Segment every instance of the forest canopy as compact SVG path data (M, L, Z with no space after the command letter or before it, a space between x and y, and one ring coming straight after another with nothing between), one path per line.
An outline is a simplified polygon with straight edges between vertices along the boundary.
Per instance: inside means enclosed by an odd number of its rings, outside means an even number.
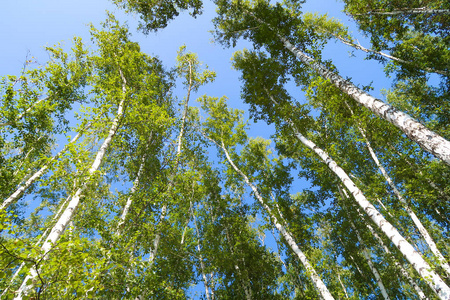
M0 242L0 299L450 299L450 168L450 2L441 0L397 1L342 0L345 21L304 9L306 1L216 0L207 3L200 0L112 0L113 5L140 23L132 27L108 11L103 23L90 25L90 39L74 37L69 46L45 46L49 60L38 65L28 58L20 71L0 77ZM209 22L216 50L233 49L230 66L239 74L239 86L232 85L239 97L231 99L208 90L223 70L205 64L199 56L180 43L174 66L145 50L134 35L165 34L170 23L187 14L195 19L204 13L206 4L215 6ZM360 64L359 75L350 77L336 55L328 50L330 46L351 51L346 64ZM376 62L388 79L382 89L366 83L370 62ZM254 135L252 129L260 125L267 136Z

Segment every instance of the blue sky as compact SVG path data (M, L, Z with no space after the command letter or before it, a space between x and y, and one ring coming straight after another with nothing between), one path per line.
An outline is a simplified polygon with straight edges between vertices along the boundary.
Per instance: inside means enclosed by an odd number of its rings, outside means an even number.
M89 22L97 26L106 18L106 10L114 13L121 22L127 22L133 35L132 39L139 42L143 51L149 54L159 56L168 68L175 64L176 52L181 45L185 44L188 51L197 53L200 60L204 62L219 75L216 81L201 92L214 96L227 95L230 99L230 106L243 108L239 96L239 73L231 69L230 59L233 52L248 45L242 43L235 49L224 49L219 45L212 42L212 35L208 32L213 29L210 21L214 15L214 7L211 2L205 1L205 13L196 19L192 18L186 13L182 14L165 29L157 33L146 36L135 30L137 26L137 17L125 14L106 0L97 0L93 1L85 0L74 1L60 0L51 0L33 1L19 0L3 2L0 13L0 75L16 74L20 71L28 51L40 63L44 64L48 57L43 48L61 42L67 46L71 45L72 36L80 36L89 43ZM380 88L387 87L385 76L380 65L375 62L361 61L362 54L350 59L348 52L349 48L339 43L331 42L325 55L332 59L338 67L342 75L354 78L356 84L368 84L373 80L376 88L374 94L379 95ZM304 11L327 13L349 24L351 29L361 43L368 46L368 42L358 35L356 29L348 17L341 12L343 4L334 0L311 0L305 4Z

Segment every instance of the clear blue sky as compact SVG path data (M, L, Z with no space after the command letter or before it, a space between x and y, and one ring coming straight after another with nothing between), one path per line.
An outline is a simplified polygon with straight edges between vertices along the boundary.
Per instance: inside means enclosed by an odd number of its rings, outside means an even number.
M43 65L48 57L43 48L61 42L67 46L71 45L72 36L80 36L89 43L89 35L88 24L92 23L97 26L106 18L105 10L113 12L121 22L127 21L133 34L132 39L139 42L142 50L149 54L158 55L168 68L175 64L176 52L181 45L186 44L188 50L197 53L200 60L204 62L217 72L218 77L216 82L203 89L200 93L207 93L212 96L218 96L227 95L230 99L230 106L243 108L239 96L239 74L230 68L230 59L233 52L245 44L238 45L237 49L224 49L219 45L211 42L212 36L208 31L213 29L210 21L214 15L214 5L210 2L205 0L205 13L195 20L186 13L182 14L165 29L157 33L146 36L135 30L137 26L137 17L126 15L107 0L80 0L76 1L58 0L44 0L38 1L26 0L4 1L0 13L0 76L19 73L28 51ZM348 54L349 48L338 43L332 42L325 55L332 56L342 75L354 78L356 84L368 84L373 80L376 87L375 94L383 87L388 88L381 65L373 62L364 62L359 58L350 58ZM332 0L310 0L304 7L304 11L327 13L351 25L349 17L341 13L342 3ZM368 45L361 36L356 35L363 45ZM351 26L352 31L357 34L355 27Z

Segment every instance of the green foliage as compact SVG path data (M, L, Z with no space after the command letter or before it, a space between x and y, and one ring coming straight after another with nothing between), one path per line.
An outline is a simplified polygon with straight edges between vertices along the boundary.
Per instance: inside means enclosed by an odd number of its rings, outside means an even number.
M450 252L447 243L450 225L446 214L450 204L448 166L434 159L390 125L360 107L328 81L295 59L280 42L281 36L290 40L297 48L334 71L333 60L322 60L322 51L331 38L352 44L356 41L344 23L327 16L302 12L303 1L240 1L216 0L215 39L226 47L235 46L242 37L254 47L237 51L232 58L232 67L241 73L241 99L250 106L250 117L274 125L276 131L271 140L249 137L243 110L228 108L226 97L199 97L200 108L189 107L191 93L198 93L202 86L214 81L217 74L201 63L196 55L181 45L174 68L168 72L161 61L142 52L138 43L130 41L130 30L112 15L98 28L91 26L92 50L76 37L69 53L58 46L46 48L50 58L47 64L38 67L30 56L21 74L0 79L0 195L5 199L44 165L48 169L5 211L0 211L0 291L10 299L33 269L39 274L28 282L32 290L23 298L61 299L78 298L119 299L186 299L203 286L218 299L315 299L319 297L311 276L286 241L275 232L274 217L288 231L336 299L375 299L381 291L361 250L368 249L390 297L397 299L413 299L417 293L410 283L413 279L429 298L434 296L423 280L409 268L407 260L352 202L333 171L312 151L299 142L298 132L326 151L384 216L422 253L441 277L446 276L372 159L369 145L412 210L416 212L447 259ZM386 72L396 74L393 86L385 91L386 100L445 137L449 137L448 96L448 14L407 12L409 8L450 9L443 1L348 1L345 9L371 39L373 51L387 51L398 59L386 63ZM202 12L202 1L114 1L116 5L139 15L144 33L161 30L182 11L188 10L194 17ZM41 247L77 191L81 191L81 200L62 233L46 254ZM177 77L186 91L185 95L172 95ZM56 142L61 143L66 135L67 143L60 155L55 156ZM386 58L373 52L368 57L386 62ZM430 79L430 72L439 74L439 83ZM110 135L111 141L102 153L103 141ZM77 142L69 142L74 134L83 134ZM95 171L90 171L95 160L101 163ZM265 240L273 232L275 243ZM400 274L402 266L411 279ZM111 135L114 119L118 129Z
M142 30L146 33L159 30L166 27L170 21L179 15L180 11L187 10L191 10L190 13L194 18L202 12L202 1L198 0L181 0L169 1L147 0L112 0L116 5L131 13L138 13L141 19L140 28Z

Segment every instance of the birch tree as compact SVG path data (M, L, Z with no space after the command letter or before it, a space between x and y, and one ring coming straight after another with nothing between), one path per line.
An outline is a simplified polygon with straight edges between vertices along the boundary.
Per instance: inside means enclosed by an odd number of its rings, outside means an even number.
M207 129L207 137L216 144L218 148L223 151L228 162L231 166L242 178L245 182L252 190L255 196L270 218L272 223L282 235L293 251L295 252L307 271L310 275L318 291L319 295L326 299L334 299L319 276L302 251L298 247L292 236L285 227L280 222L275 214L264 200L257 187L242 171L233 161L228 151L227 147L234 146L238 142L243 140L245 136L242 130L243 125L241 120L237 125L233 124L239 121L236 114L228 112L223 99L218 101L218 103L213 105L211 100L204 99L203 108L207 109L211 116L206 125L211 126L218 121L222 123L222 128ZM233 129L236 125L236 134L233 134ZM250 143L250 147L259 147ZM255 152L248 155L255 156ZM261 161L262 165L268 162ZM223 130L226 125L227 131ZM253 168L258 166L247 166ZM218 127L218 123L214 126ZM214 137L209 137L210 134Z
M265 86L261 87L259 82L253 81L254 77L243 77L247 84L245 91L247 92L249 87L253 87L251 94L246 94L247 99L256 108L257 104L263 107L263 111L264 117L273 122L282 128L286 126L291 129L297 140L316 153L321 159L330 169L334 173L338 176L347 189L351 192L358 203L375 223L391 240L414 267L417 262L413 257L414 255L419 260L426 265L426 269L430 270L430 267L423 257L417 255L417 251L410 245L404 248L399 246L393 237L396 236L402 240L402 245L406 241L396 229L389 224L389 230L384 226L389 223L376 209L356 186L341 167L339 167L333 159L313 142L300 133L297 126L301 124L307 124L308 116L305 116L303 122L293 121L292 116L296 111L301 111L301 107L297 108L289 103L290 97L283 88L276 80L278 75L273 75L265 82ZM443 292L440 288L446 289L444 281L435 273L434 275L436 280L433 289L441 298L445 299L447 292ZM245 62L245 56L235 56L236 66L242 69L246 65L250 74L252 66ZM247 51L249 61L257 58ZM428 275L422 274L422 278L428 278ZM421 269L416 268L416 271L420 273ZM409 253L405 252L406 248L409 248ZM369 212L374 209L374 213ZM375 219L382 218L378 221ZM273 90L270 93L269 89ZM274 92L276 96L273 96ZM254 93L259 90L256 94Z
M376 98L359 88L350 81L345 79L334 70L321 63L319 59L315 59L305 51L305 42L292 33L303 24L300 19L291 19L290 15L299 13L286 11L280 4L271 7L268 3L258 2L252 7L240 5L233 2L229 3L218 1L220 12L220 17L216 18L217 36L225 44L229 43L230 38L234 44L239 36L243 36L260 47L265 47L274 57L281 54L279 48L272 45L275 40L306 66L326 79L358 103L371 111L376 115L391 123L398 128L409 138L418 143L421 147L446 163L450 165L450 142L427 128L422 124L407 114ZM283 23L283 27L275 25L278 21ZM268 16L271 21L264 21ZM301 44L297 48L296 41ZM247 28L254 28L253 32ZM305 36L306 32L301 34Z

